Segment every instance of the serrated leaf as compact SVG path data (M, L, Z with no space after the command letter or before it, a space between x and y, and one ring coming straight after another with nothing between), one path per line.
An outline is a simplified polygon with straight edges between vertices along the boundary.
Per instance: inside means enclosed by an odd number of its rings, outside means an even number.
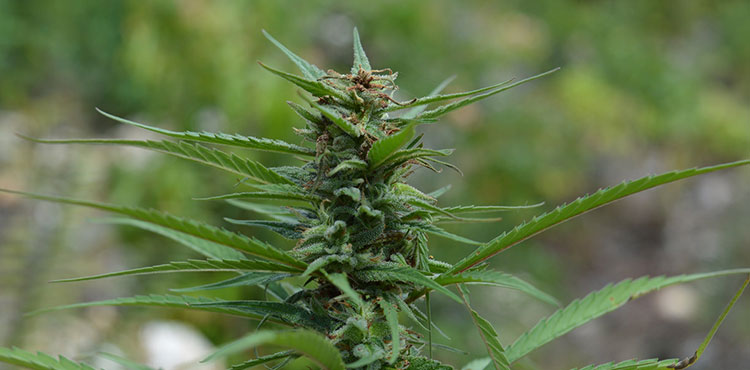
M317 103L305 96L302 96L303 100L307 101L311 106L318 110L321 114L327 118L343 131L351 136L355 137L359 137L362 133L360 129L356 126L342 117L340 113L334 109L328 107Z
M287 273L263 272L259 272L253 271L228 279L214 283L186 288L172 289L169 290L176 292L191 292L207 290L220 289L231 287L244 286L250 286L261 285L281 280L295 275Z
M350 99L334 88L322 82L316 80L312 80L301 77L269 67L261 62L257 63L267 70L283 78L308 92L314 96L318 97L331 96L343 102L346 102Z
M34 353L20 349L16 347L8 348L0 347L0 362L3 362L36 370L96 370L87 364L74 362L62 356L56 358L41 352Z
M197 237L152 223L128 218L115 217L111 218L97 218L94 222L101 223L127 225L137 227L166 237L186 246L207 257L217 259L245 259L245 255L237 250Z
M420 102L420 99L425 99L425 98L421 98L407 105L413 106L413 108L408 111L400 116L400 118L405 119L413 119L421 113L426 109L428 103L421 104L414 106L414 104ZM432 98L436 97L446 86L455 79L455 75L445 79L434 89L430 92L426 98Z
M361 280L366 281L392 281L413 283L419 286L426 287L441 292L458 303L462 303L461 299L451 291L427 277L417 270L409 267L378 267L367 269L354 271L351 273Z
M413 159L435 156L448 156L454 153L452 149L437 150L420 148L414 148L410 149L402 149L391 155L379 166L391 168L401 165L406 162Z
M575 300L565 307L542 319L532 328L524 333L512 344L506 348L506 355L510 362L514 362L537 348L602 315L620 307L629 301L643 295L668 286L707 278L744 273L750 273L750 268L744 269L726 270L709 273L682 275L671 277L644 277L634 280L627 279L615 285L609 285L600 290L591 293L584 298Z
M293 355L295 351L287 350L264 356L259 357L239 364L232 365L228 370L243 370L272 361L283 358L287 358Z
M342 273L335 273L329 274L322 270L321 270L326 278L328 280L355 303L359 307L365 306L363 302L359 293L351 287L351 286L346 275Z
M523 209L527 209L536 208L544 205L544 201L536 204L531 205L515 206L484 206L466 205L441 208L445 211L454 214L479 213L486 213L507 211Z
M434 119L444 115L452 111L486 98L520 85L553 73L561 68L556 68L551 70L507 85L502 84L495 89L488 92L470 97L448 104L439 107L435 109L424 112L416 117L414 119Z
M348 159L350 160L345 160L341 162L328 172L326 176L332 176L337 173L342 171L355 170L360 170L360 171L368 169L368 163L360 159Z
M311 79L317 79L321 77L326 75L326 73L313 64L310 63L295 54L274 38L267 32L264 30L262 30L263 35L276 46L295 63L300 70L306 78Z
M461 368L461 370L483 370L492 362L491 358L488 357L484 358L476 359L468 363Z
M71 282L93 280L112 277L181 272L228 272L251 271L297 272L300 270L287 266L271 262L257 260L237 259L209 259L207 260L192 260L171 262L167 264L163 264L108 273L74 278L53 280L52 283Z
M306 226L296 221L291 222L263 220L239 220L228 218L224 218L224 220L232 224L256 227L261 227L272 231L288 239L301 239L303 236L303 232Z
M518 290L547 303L557 306L559 306L559 302L552 296L540 290L529 283L515 276L502 272L491 270L484 270L480 271L468 271L452 275L442 275L434 280L441 285L460 284L485 284L498 286Z
M750 160L744 160L714 166L669 172L654 176L648 176L632 181L624 182L616 186L599 190L593 194L581 197L571 203L562 205L551 211L540 215L500 235L454 265L447 273L452 273L465 270L509 248L522 241L565 221L589 211L636 193L667 183L723 169L750 164Z
M279 192L272 192L264 191L262 192L241 192L205 197L193 198L196 200L217 200L240 199L259 199L282 200L288 200L309 201L318 199L316 196L297 193L293 193L287 192L283 193Z
M115 354L104 352L100 352L97 354L99 358L100 357L107 359L120 365L127 369L132 370L157 370L153 368L146 365L142 364L136 362Z
M475 325L478 329L496 370L510 370L509 362L507 358L505 357L503 348L497 337L498 337L497 333L489 322L472 309L470 309L471 314Z
M0 188L0 192L16 194L36 199L68 204L85 206L125 215L141 221L147 222L192 236L204 239L220 245L232 248L243 252L304 270L307 265L303 262L296 259L285 252L259 240L200 222L171 215L160 211L95 202L23 192L14 191Z
M122 118L108 113L96 108L97 112L107 117L116 121L141 128L164 135L185 140L206 142L208 143L228 145L245 148L284 153L302 155L315 155L315 150L299 146L279 140L232 134L204 132L190 132L192 131L178 132L164 129L147 125Z
M426 105L430 104L474 95L500 88L511 83L514 79L510 79L496 84L473 90L464 92L441 95L436 95L456 77L452 76L444 81L426 97L419 98L406 104L399 106L390 106L383 111L387 112L409 108L414 108L407 113L401 116L400 118L415 118L425 109ZM418 111L418 114L408 114L413 111Z
M272 205L229 199L227 202L231 205L238 208L262 214L279 221L284 221L291 222L297 220L290 208Z
M409 224L410 228L421 230L429 234L442 237L458 242L471 245L483 245L483 243L455 234L449 232L433 224L419 223L421 224Z
M261 319L269 313L276 313L272 321L285 324L297 324L302 321L303 315L296 314L295 310L304 310L296 306L278 302L252 301L256 304L237 305L233 306L226 304L232 302L219 299L199 297L150 294L152 295L138 295L134 296L57 306L38 310L26 314L29 315L36 315L55 311L100 306L149 306L199 310L245 317L256 319ZM304 323L317 327L315 320L307 318ZM280 313L284 313L280 308L289 308L282 319ZM283 320L288 318L291 322Z
M659 360L657 359L647 359L645 360L628 360L617 363L612 362L598 365L591 365L581 368L571 369L574 370L649 370L666 369L677 363L676 359Z
M399 149L408 143L414 135L414 124L410 124L397 133L378 140L373 144L367 155L370 168L376 168L382 164Z
M322 368L328 370L344 370L344 364L338 349L327 339L320 334L307 330L296 330L292 331L258 331L226 345L222 347L201 362L209 361L218 357L222 357L264 344L273 345L289 348L302 355L309 358Z
M310 328L313 328L320 331L327 331L332 323L329 318L312 312L299 306L290 303L253 300L236 300L232 301L220 300L216 300L213 302L199 303L191 306L200 308L214 308L230 310L235 310L246 313L272 317L276 318L288 324Z
M220 150L186 142L125 140L119 139L76 139L56 140L38 139L22 136L21 137L34 142L48 144L101 144L134 146L159 152L213 167L265 184L285 184L294 185L291 181L281 176L272 170L255 161L240 157L232 153L227 153Z
M361 67L364 71L369 71L372 69L369 61L361 44L360 38L356 26L353 31L353 39L354 59L354 63L350 73L356 75Z
M388 361L391 365L395 363L399 356L401 348L400 339L400 332L398 320L398 311L391 305L393 304L382 298L379 303L387 322L391 335L391 342L392 348L390 357Z

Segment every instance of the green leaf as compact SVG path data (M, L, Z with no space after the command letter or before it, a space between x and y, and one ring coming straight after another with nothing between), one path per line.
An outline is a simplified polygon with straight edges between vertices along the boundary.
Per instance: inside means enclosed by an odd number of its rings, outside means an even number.
M400 118L405 119L413 119L421 113L426 109L427 103L415 106L411 109L405 113L400 116ZM451 82L455 79L455 75L444 79L434 90L430 92L427 98L432 98L436 96ZM418 100L408 105L412 105L420 101L420 99L417 99ZM422 99L426 98L421 98Z
M435 156L447 156L453 153L452 149L437 150L420 148L413 148L411 149L402 149L391 155L386 159L384 163L381 163L380 167L388 166L388 168L393 168L413 159Z
M619 185L605 189L601 189L593 194L581 197L569 204L559 206L554 210L535 217L531 220L520 225L511 230L500 235L454 265L447 273L452 273L465 270L537 234L574 217L625 197L660 185L686 178L728 168L750 164L750 159L708 167L670 172L654 176L648 176L632 181L624 182Z
M474 284L485 284L498 286L518 290L547 303L557 306L559 306L559 302L552 296L540 290L529 283L515 276L497 271L491 270L484 270L480 271L469 271L452 275L442 275L434 280L441 285L446 285L463 283Z
M112 217L110 218L98 218L93 222L112 224L127 225L137 227L166 237L186 246L207 257L217 259L245 259L245 255L237 250L197 237L170 229L153 223L122 217Z
M510 364L505 355L503 347L498 338L498 335L490 323L479 315L476 311L471 308L469 300L469 290L463 285L457 284L458 289L464 304L471 314L473 322L479 331L482 340L486 348L492 362L496 370L510 370Z
M334 109L314 102L306 96L301 97L306 101L313 107L323 114L327 118L342 130L351 136L355 137L359 137L362 133L360 129L356 126L342 117L340 113Z
M473 245L483 245L483 243L475 241L459 235L451 233L437 226L432 224L427 224L422 223L410 225L410 227L416 229L421 230L432 235L443 237L454 241L466 244Z
M105 112L96 107L97 112L107 117L116 121L141 128L164 135L190 141L198 141L216 144L220 144L266 151L302 155L315 155L315 150L303 147L278 140L233 134L202 132L190 132L192 131L179 132L163 129L132 121Z
M617 363L612 362L599 365L591 365L578 369L571 369L574 370L646 370L667 369L671 366L677 363L677 359L671 359L659 361L658 359L648 359L646 360L628 360Z
M479 206L469 205L449 207L441 208L445 211L454 214L479 213L487 213L505 211L536 208L544 205L544 201L536 204L531 205L517 206Z
M169 290L176 292L192 292L206 290L221 289L230 287L263 285L272 282L281 280L295 275L287 273L263 272L257 272L253 271L228 279L214 283L187 288L171 289Z
M442 106L433 110L426 111L415 118L416 119L433 119L444 115L452 111L507 90L514 87L558 71L561 68L556 68L551 70L519 81L508 85L501 84L497 89L488 92L463 99L459 101Z
M238 199L260 199L283 200L288 200L309 201L318 199L316 196L297 193L295 192L272 192L265 191L261 192L240 192L207 197L193 198L196 200L215 200Z
M301 310L299 307L275 302L256 301L257 305L233 306L224 304L228 302L218 299L199 297L150 294L152 295L139 295L132 297L126 297L65 305L41 309L26 314L29 315L36 315L55 311L100 306L146 306L190 309L227 314L257 319L261 319L269 313L280 313L279 305L286 305ZM278 315L274 315L273 322L291 324L289 322L277 319ZM291 310L285 317L292 320L296 318Z
M231 366L228 370L243 370L275 360L289 357L293 355L295 351L287 350L264 356L259 357L242 363Z
M141 364L123 357L111 353L103 352L99 352L98 356L109 360L118 364L127 369L134 370L157 370L144 364Z
M508 80L486 87L470 91L451 94L437 95L449 83L455 78L455 75L443 81L433 92L431 92L428 96L420 98L400 106L391 106L385 109L386 112L408 108L414 108L400 118L405 118L410 119L418 117L421 112L426 108L426 105L430 104L478 94L500 88L512 82L513 79ZM415 114L411 112L418 112Z
M101 274L74 278L52 280L53 283L93 280L112 277L181 272L234 272L251 270L256 271L298 272L298 270L287 266L271 262L255 260L239 259L219 259L197 260L192 260L172 262L164 264Z
M488 357L484 358L476 359L468 363L461 368L461 370L483 370L492 362L491 358Z
M44 353L40 352L34 353L23 350L16 347L8 348L0 347L0 362L4 362L10 364L37 370L96 370L87 364L74 362L62 356L55 358Z
M352 74L356 75L361 67L364 71L369 71L372 69L369 61L361 44L360 38L356 26L353 31L354 62L351 72Z
M361 298L360 294L350 286L347 275L340 273L335 273L329 274L322 270L321 270L324 276L335 286L343 293L348 297L359 307L363 307L364 303Z
M364 281L387 281L406 282L415 284L419 286L426 287L441 292L458 303L462 303L462 300L452 292L433 280L427 277L417 270L409 267L378 267L368 269L353 271L352 273L357 278Z
M394 308L392 304L384 299L380 299L379 305L382 309L391 333L391 345L392 343L391 355L388 362L391 365L395 363L399 356L401 350L400 337L400 332L398 320L398 311Z
M144 148L206 165L248 178L263 184L287 184L294 185L291 181L283 177L272 170L255 161L240 157L232 153L227 153L220 150L186 142L125 140L119 139L75 139L57 140L37 139L19 135L28 140L35 142L47 144L89 144L122 145Z
M341 162L328 172L327 174L329 177L341 171L358 170L362 171L368 169L368 163L360 159L349 159Z
M274 38L270 34L264 30L262 30L263 35L276 46L294 62L306 78L315 80L327 74L316 66L308 62L295 54Z
M629 301L646 294L668 286L707 278L744 273L750 273L750 268L745 269L725 270L716 272L666 277L644 277L634 280L627 279L615 285L608 285L599 291L593 292L582 299L575 300L565 307L542 319L532 328L523 334L512 344L506 348L506 355L510 362L514 362L532 351L582 325L604 314L612 311L622 306Z
M202 361L204 362L209 361L219 357L223 357L235 353L257 346L266 344L289 348L313 361L322 368L328 370L344 370L344 364L339 351L330 341L321 335L315 332L307 330L295 330L293 331L258 331L226 345L222 347Z
M196 237L243 252L304 270L307 265L303 262L296 259L285 252L256 239L196 221L175 216L155 210L150 210L134 207L130 207L59 197L0 189L3 192L22 195L31 198L61 203L85 206L121 214L143 221Z
M309 311L299 306L289 303L254 300L238 300L232 301L216 300L212 302L196 303L191 306L201 309L212 309L235 310L241 312L263 316L270 316L292 325L313 328L320 331L327 331L332 323L329 318Z
M288 207L284 207L271 205L230 199L226 201L231 205L238 208L262 214L279 221L284 221L291 222L297 220L294 214Z
M503 348L497 337L498 337L497 333L489 322L472 309L470 309L471 314L475 325L479 330L483 341L494 365L497 370L510 370L508 359L505 357Z
M314 96L318 97L331 96L338 99L343 102L348 102L349 98L334 88L320 81L307 79L288 73L275 69L266 65L261 62L258 62L263 68L279 76L296 85Z
M382 164L399 149L408 143L414 135L414 124L410 124L397 133L378 140L373 144L367 155L370 168L376 168Z

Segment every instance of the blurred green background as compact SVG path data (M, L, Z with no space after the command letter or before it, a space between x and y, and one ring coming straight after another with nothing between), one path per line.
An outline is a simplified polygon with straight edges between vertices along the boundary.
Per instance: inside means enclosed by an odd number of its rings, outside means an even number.
M173 1L41 2L0 0L0 186L157 208L222 224L222 217L240 214L220 203L201 203L190 198L226 192L238 180L174 159L128 148L32 145L13 135L17 132L40 137L110 137L151 138L152 134L120 125L97 114L93 108L173 130L213 130L298 141L291 128L302 124L284 102L299 99L293 86L261 70L256 60L297 73L292 64L260 34L265 29L299 54L324 68L346 71L351 63L351 29L357 25L373 67L398 70L401 100L426 93L447 76L457 75L448 92L472 89L515 77L521 78L560 66L562 71L464 109L424 129L428 146L458 149L451 159L465 174L417 172L412 182L428 192L453 183L441 204L527 204L545 201L545 210L601 187L647 174L750 157L750 1L477 1L471 2L398 0L362 2L304 1ZM254 323L213 315L165 309L99 308L23 317L24 312L58 304L151 293L224 278L206 275L152 276L63 285L47 284L48 280L197 257L168 240L133 229L92 223L103 214L0 195L0 343L84 359L100 350L120 353L139 361L154 361L147 348L150 323L181 322L215 345L254 329ZM613 281L644 275L673 274L750 266L750 170L738 169L678 183L624 200L529 240L492 260L498 268L524 277L566 302ZM548 345L530 357L543 369L565 369L579 365L632 358L683 357L692 354L740 280L729 278L672 288L639 300ZM493 323L506 344L554 308L502 289L474 288L476 309ZM695 369L745 368L750 361L750 302L744 297ZM451 340L439 337L438 342L468 350L470 355L437 350L437 357L458 366L486 354L464 308L439 298L433 309ZM451 227L453 231L484 241L542 210L507 213L502 223ZM434 256L454 262L470 248L433 237ZM249 151L244 155L274 165L286 163L286 157ZM216 292L225 297L261 296L262 291L247 289ZM283 246L290 243L267 233L242 230Z

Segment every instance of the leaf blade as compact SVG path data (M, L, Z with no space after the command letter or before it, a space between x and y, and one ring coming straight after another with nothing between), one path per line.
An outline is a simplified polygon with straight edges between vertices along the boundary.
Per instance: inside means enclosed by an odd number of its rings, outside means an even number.
M520 336L515 342L506 348L506 355L510 362L515 361L552 340L595 318L619 308L630 300L668 286L707 278L744 273L750 273L750 268L686 275L680 275L667 278L662 276L653 278L643 277L636 280L625 279L616 285L609 285L582 298L574 301L567 306L542 319L533 327Z
M178 132L164 129L136 122L105 112L97 107L96 111L108 118L116 121L175 138L192 141L198 141L216 144L220 144L252 149L267 151L310 156L315 154L314 150L289 143L280 140L247 136L236 134L231 134L204 132L194 132L190 131Z
M447 273L452 273L465 270L539 233L576 216L636 193L667 183L723 169L750 164L750 159L712 166L664 173L659 175L643 177L639 179L622 183L613 187L602 189L590 195L579 198L573 202L559 206L554 210L535 217L530 221L524 223L509 231L504 233L482 246L475 252L455 264Z
M344 364L338 349L333 344L318 333L308 330L297 330L284 332L266 331L260 331L253 333L238 340L225 345L202 361L205 362L263 344L270 344L290 348L309 358L324 369L331 370L344 370Z

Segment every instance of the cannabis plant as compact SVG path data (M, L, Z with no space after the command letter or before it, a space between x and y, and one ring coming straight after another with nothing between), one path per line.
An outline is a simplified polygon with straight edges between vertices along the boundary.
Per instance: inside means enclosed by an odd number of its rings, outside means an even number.
M597 191L541 214L480 245L456 263L440 261L430 256L429 238L436 235L450 238L457 243L473 243L440 227L443 222L479 222L494 219L493 213L526 207L496 206L443 206L437 201L444 190L427 193L406 183L416 168L454 167L442 160L453 150L425 148L415 127L431 123L450 112L548 74L554 70L519 81L509 81L467 92L440 95L448 81L443 82L429 96L399 101L395 96L397 74L389 69L373 69L354 30L354 65L348 73L323 70L297 56L266 33L266 37L283 51L301 71L301 77L260 63L261 67L299 87L305 104L287 103L305 124L294 131L305 141L303 145L245 135L202 132L177 132L130 121L101 111L111 119L176 139L159 141L96 139L55 140L27 139L48 144L86 143L134 146L170 155L218 169L240 179L242 190L205 199L223 200L252 214L264 214L265 219L226 219L233 225L267 228L294 242L291 248L281 248L245 234L156 210L5 190L32 198L96 208L121 215L112 222L139 227L166 236L206 257L60 281L77 281L147 274L228 271L238 274L233 278L188 289L193 291L242 286L261 286L270 294L267 300L229 300L189 295L145 295L69 305L50 310L104 305L173 307L240 316L259 321L258 330L221 347L205 360L247 353L246 361L232 365L231 369L243 369L263 364L278 368L294 362L331 370L350 369L451 369L432 359L434 326L430 311L430 294L443 294L468 310L488 353L465 367L480 370L491 364L498 370L508 369L530 352L593 319L618 308L630 300L666 286L730 274L749 274L750 268L670 277L642 277L609 285L556 310L508 345L500 342L493 326L472 308L468 286L479 283L514 289L556 306L556 299L517 277L491 268L487 260L535 235L569 219L632 194L678 180L723 169L750 164L750 160L648 176ZM684 359L638 360L584 367L588 369L683 369L695 362L741 292L741 288L696 353ZM0 360L36 369L91 369L88 365L15 348L0 350ZM270 168L243 156L215 148L213 144L291 154L301 165ZM262 357L248 350L261 345L282 349Z

